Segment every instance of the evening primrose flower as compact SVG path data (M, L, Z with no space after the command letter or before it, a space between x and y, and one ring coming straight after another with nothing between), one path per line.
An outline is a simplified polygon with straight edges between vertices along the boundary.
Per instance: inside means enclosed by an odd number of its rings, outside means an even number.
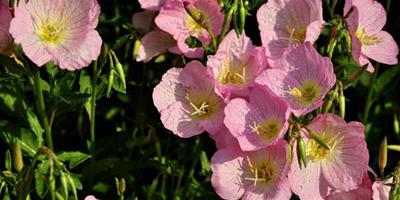
M186 138L199 134L206 131L212 134L216 133L222 127L224 114L223 115L224 104L219 96L214 93L214 86L210 78L207 76L206 69L199 61L192 61L185 66L185 68L173 68L169 70L163 75L162 80L154 89L153 94L153 101L161 116L161 120L164 126L175 134L181 137Z
M250 93L247 101L241 98L237 98L230 101L225 108L225 117L224 124L237 139L243 151L251 151L260 149L272 144L283 137L288 127L288 120L290 113L290 111L286 101L276 96L271 92L265 88L257 85Z
M368 65L367 70L373 73L374 69L371 63L368 59L369 58L378 62L391 65L397 64L398 62L397 56L399 52L399 49L393 37L386 31L382 31L387 19L386 12L382 5L376 1L372 0L346 0L344 11L345 14L349 14L347 18L347 22L352 41L352 55L358 64L363 65Z
M100 53L102 41L98 33L95 29L98 23L98 19L100 12L100 6L96 0L31 0L27 2L21 0L15 10L15 17L11 22L10 31L16 42L21 44L24 52L34 63L40 67L50 61L52 61L62 69L75 70L89 65L92 61L97 59Z
M140 40L140 45L138 49L136 57L136 61L141 62L141 61L145 62L149 62L153 58L163 53L169 52L177 54L181 54L181 53L177 46L177 43L170 34L160 30L156 27L154 23L154 19L159 12L147 10L133 14L132 19L132 23L136 31L137 31L144 36Z
M262 43L266 50L266 55L271 63L281 57L285 49L289 46L306 42L314 43L318 38L322 30L323 24L324 23L322 15L322 0L271 0L261 6L257 13L257 19L261 36Z
M9 32L10 23L12 19L12 13L8 4L8 1L6 1L2 0L1 2L0 0L0 53L6 53L6 52L12 41L12 38L10 33Z
M297 116L302 116L314 110L322 105L324 96L326 95L336 82L336 77L333 70L333 65L328 57L322 57L313 47L308 41L307 43L298 45L293 45L286 50L281 60L277 64L275 68L265 70L256 80L257 83L266 86L279 96L286 99L290 106L291 111Z
M288 152L288 146L285 140L280 140L279 142L264 149L257 151L247 152L243 152L238 149L232 148L227 148L217 151L213 156L211 160L211 167L213 174L211 180L212 185L219 196L224 199L261 199L270 199L289 200L292 194L287 179L287 174L289 169Z
M260 47L255 47L243 31L239 37L238 37L234 31L230 31L220 44L216 54L208 57L207 67L210 75L214 78L216 87L216 92L227 100L231 99L231 95L240 96L247 96L250 90L255 84L255 79L267 66L267 62L264 53L264 48Z
M362 183L364 174L367 174L368 166L369 156L364 134L364 126L358 122L351 122L347 123L337 115L331 114L319 114L307 127L321 138L324 143L328 145L329 149L324 147L313 139L304 138L305 143L306 155L305 159L306 167L300 168L298 163L297 156L294 156L288 177L291 185L292 191L302 199L312 199L314 200L323 199L333 190L349 191L355 189Z
M212 35L217 36L221 31L224 19L224 15L221 13L219 4L214 0L194 0L192 1L168 1L164 3L160 10L159 14L155 19L156 25L162 30L172 35L177 42L178 47L185 56L192 58L197 58L202 57L205 49L199 47L190 48L185 41L192 36L200 40L203 45L208 45L212 40Z

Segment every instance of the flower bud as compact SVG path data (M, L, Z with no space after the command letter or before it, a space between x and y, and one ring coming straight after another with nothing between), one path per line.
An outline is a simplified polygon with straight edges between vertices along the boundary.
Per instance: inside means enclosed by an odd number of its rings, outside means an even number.
M384 170L387 164L387 146L388 148L387 142L387 138L385 137L382 141L380 145L379 154L379 163L378 163L381 175L383 178L384 172Z
M297 144L298 160L300 169L301 169L303 165L305 169L306 167L306 152L304 140L300 137L297 139Z
M19 140L16 140L13 149L13 162L14 168L17 172L21 172L24 166L23 158L20 144Z

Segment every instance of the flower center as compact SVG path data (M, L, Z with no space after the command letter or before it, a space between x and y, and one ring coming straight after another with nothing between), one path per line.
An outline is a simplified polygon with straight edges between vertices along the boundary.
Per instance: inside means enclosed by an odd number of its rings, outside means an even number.
M362 45L374 45L382 42L383 40L374 34L372 35L367 35L365 31L365 29L359 27L356 32L355 34L356 36L359 40Z
M192 34L195 36L198 36L202 34L204 30L203 27L208 27L207 18L205 14L201 11L198 9L192 8L187 9L187 11L190 12L189 16L185 19L186 26L191 33Z
M307 157L314 161L318 162L324 160L329 160L333 155L334 154L336 145L344 138L340 134L330 135L326 132L324 131L321 136L323 137L321 137L324 141L330 148L328 149L325 148L312 139L309 139L307 143Z
M41 41L47 44L58 44L64 40L66 34L67 26L66 22L62 21L60 21L46 20L46 21L42 23L37 27L36 32L37 36L39 37Z
M314 102L320 95L320 88L318 84L314 81L305 81L301 87L291 89L290 93L293 97L295 101L299 104L303 106L308 105Z
M241 67L235 68L229 66L225 66L222 71L219 75L218 77L218 81L222 84L226 84L228 83L232 84L237 85L243 84L245 81L246 72L246 68L245 65L242 65Z
M186 97L187 100L190 108L188 109L191 115L197 119L202 120L208 119L210 117L215 113L216 113L218 109L219 101L218 97L212 94L201 94L193 95L187 94Z
M256 125L255 121L253 126L250 126L253 132L257 134L259 136L264 140L268 142L276 138L281 128L281 124L279 120L276 118L272 118L267 120L263 123L258 125Z
M304 28L299 28L289 24L289 25L286 26L287 30L289 34L289 36L288 41L289 45L294 44L304 43L304 42L306 38L306 29Z
M266 187L270 185L276 179L277 175L276 171L277 171L273 164L270 160L264 160L256 162L252 161L250 157L247 157L247 161L250 169L249 172L250 177L243 178L246 180L254 182L254 186L259 186Z

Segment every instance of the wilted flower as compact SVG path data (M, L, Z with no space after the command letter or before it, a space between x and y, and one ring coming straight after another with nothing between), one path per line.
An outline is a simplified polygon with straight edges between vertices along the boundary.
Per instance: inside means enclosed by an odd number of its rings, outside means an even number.
M231 148L227 148L217 151L213 156L211 160L211 168L213 172L211 180L213 186L218 195L225 199L277 199L281 200L290 199L292 193L291 193L287 178L287 173L289 169L288 152L288 145L283 139L275 144L259 151L247 152L243 152L237 149Z
M16 42L21 44L24 52L36 65L41 66L50 61L52 61L62 69L75 70L89 65L92 61L97 59L100 53L102 41L98 33L95 29L98 23L98 19L100 12L100 7L96 0L31 0L27 3L21 0L15 10L15 17L11 22L10 31Z
M327 149L313 139L304 138L306 146L306 167L300 168L296 156L294 156L288 177L291 185L292 191L302 199L323 199L329 194L330 190L334 190L349 191L354 189L361 185L363 179L363 175L367 173L369 156L364 134L364 126L358 122L351 122L347 123L338 116L333 114L320 114L307 126L310 130L314 131L329 148Z
M154 88L153 95L153 101L158 110L161 114L161 120L164 126L178 136L186 138L202 133L203 131L207 131L212 134L217 132L222 127L224 114L223 113L224 105L221 98L214 93L214 87L213 83L207 75L205 67L198 61L192 61L185 66L185 68L173 68L169 70L164 74L161 82Z
M201 57L203 55L204 49L200 47L190 48L187 43L187 39L192 36L201 41L203 45L208 45L212 39L212 34L216 36L220 33L224 19L224 15L220 11L221 9L216 0L194 0L189 2L173 1L167 1L161 8L159 15L156 17L155 22L160 29L172 35L175 40L177 40L178 47L183 54L188 57L193 58ZM187 12L190 11L190 14Z
M257 15L257 20L259 24L259 28L263 45L266 49L266 53L269 61L275 61L280 58L287 47L293 44L297 44L307 42L307 41L313 43L317 40L322 30L323 23L324 23L322 15L322 0L271 0L259 8Z
M367 71L373 72L374 68L368 59L369 58L381 63L392 65L397 64L398 62L397 56L399 52L398 46L391 35L387 32L382 30L386 22L386 12L382 5L376 1L372 0L346 0L344 11L345 15L349 14L346 20L352 40L352 54L355 60L361 65L368 65Z
M12 38L10 33L9 32L10 23L12 18L12 13L8 4L8 2L7 0L4 0L0 1L0 53L6 53L7 49L10 45L12 41Z
M266 59L264 53L264 48L255 47L243 31L239 38L238 38L235 31L231 31L224 39L221 43L216 54L213 56L209 56L207 64L209 73L215 80L216 88L216 92L228 100L232 96L230 95L244 96L248 95L250 88L254 86L256 77L267 67Z
M297 45L289 47L285 52L282 58L275 68L265 70L256 80L256 82L269 88L277 95L286 99L288 102L292 111L296 116L300 116L312 111L322 105L324 97L337 81L333 69L333 65L328 57L322 57L313 47L310 42L305 44Z
M287 103L282 99L274 95L266 89L260 86L256 86L249 94L249 101L239 98L234 99L229 102L225 108L225 117L224 124L236 138L238 141L242 150L247 151L258 150L276 142L277 140L282 139L288 127L288 120L290 113Z

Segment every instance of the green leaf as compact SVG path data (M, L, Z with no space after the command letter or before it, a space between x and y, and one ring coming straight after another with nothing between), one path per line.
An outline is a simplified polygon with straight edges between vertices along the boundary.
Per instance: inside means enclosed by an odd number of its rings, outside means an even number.
M47 186L46 188L46 178L43 174L37 173L35 175L35 190L38 196L43 199L46 195L47 191L46 193Z
M37 117L33 112L29 111L27 111L27 118L31 131L36 135L37 143L38 146L42 146L43 144L43 135L44 129L42 128L40 123Z
M378 96L386 91L391 90L389 89L395 86L396 86L395 82L399 81L398 77L400 76L400 67L399 66L393 67L389 68L382 73L378 78L374 86L376 94L378 94L375 96Z
M117 40L113 46L112 45L112 49L118 49L125 45L128 41L133 39L133 35L132 34L128 34L126 35L125 35L118 39Z
M12 161L11 152L8 150L7 149L5 156L5 168L10 171L11 171L12 167Z
M34 134L28 130L27 129L12 125L11 123L6 123L8 124L4 125L2 129L0 129L0 138L5 142L11 145L15 143L15 140L19 140L19 142L21 145L22 150L23 150L29 155L33 157L35 155L37 148L38 150L38 145L37 140Z
M69 168L71 169L87 160L88 159L90 158L90 155L82 153L83 152L64 152L60 154L59 153L58 157L61 161L65 162L69 162Z

